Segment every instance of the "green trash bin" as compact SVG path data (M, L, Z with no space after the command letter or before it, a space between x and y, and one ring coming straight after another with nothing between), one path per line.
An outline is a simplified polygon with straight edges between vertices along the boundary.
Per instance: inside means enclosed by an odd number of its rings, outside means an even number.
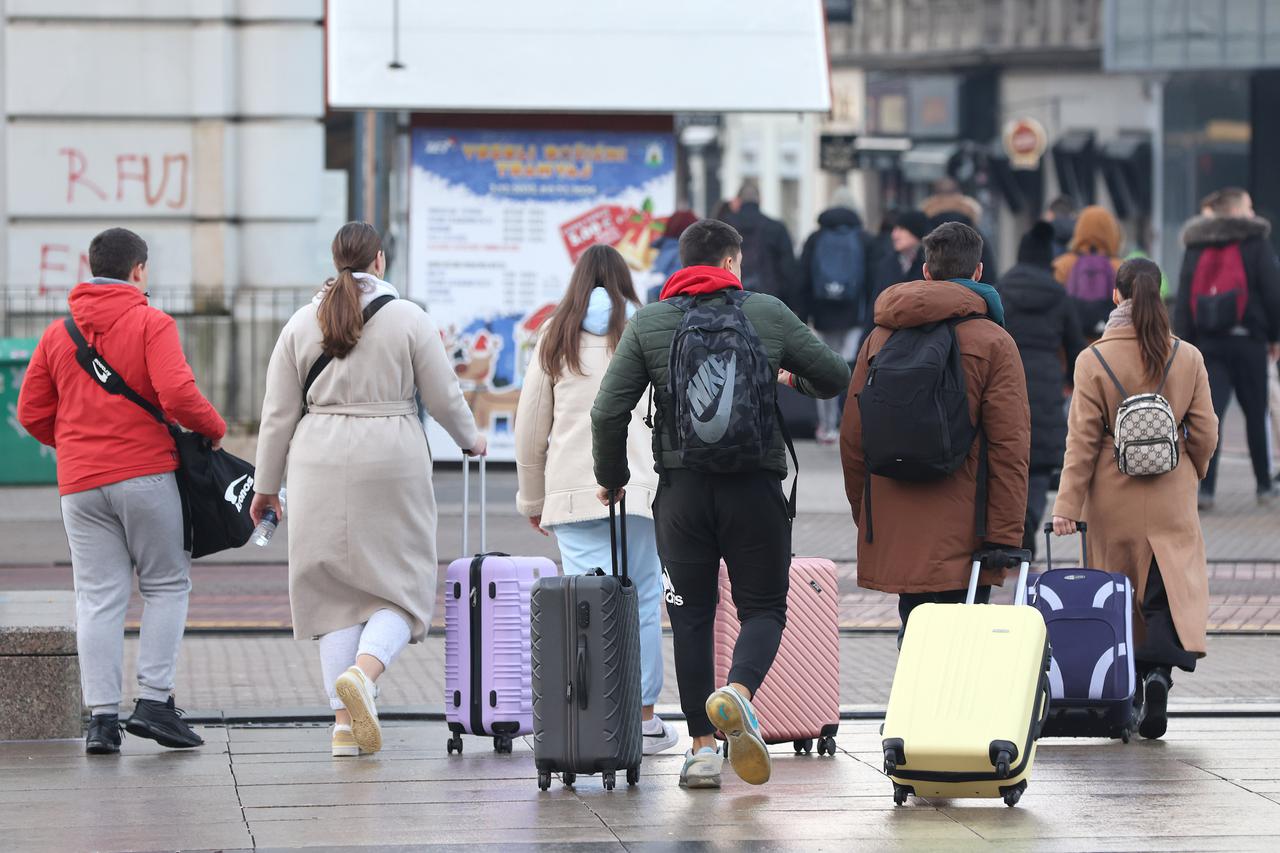
M56 483L56 462L53 450L29 435L17 420L17 406L20 386L38 339L32 338L0 338L0 410L5 418L0 423L0 485L35 485Z

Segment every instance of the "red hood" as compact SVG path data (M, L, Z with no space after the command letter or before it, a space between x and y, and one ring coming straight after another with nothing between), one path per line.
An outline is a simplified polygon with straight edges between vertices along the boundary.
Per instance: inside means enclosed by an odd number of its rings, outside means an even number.
M660 299L665 299L677 295L697 295L711 293L726 289L743 289L739 279L726 269L712 266L691 266L681 269L672 275L661 290Z
M106 333L123 314L135 307L148 305L147 297L134 285L122 283L81 283L73 289L68 299L71 314L77 325L85 335Z

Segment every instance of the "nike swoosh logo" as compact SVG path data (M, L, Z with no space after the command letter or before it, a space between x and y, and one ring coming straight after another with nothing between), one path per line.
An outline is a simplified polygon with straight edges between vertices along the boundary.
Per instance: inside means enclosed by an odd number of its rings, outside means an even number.
M100 360L95 359L92 363L93 369L100 382L104 383L110 378L111 373Z
M238 487L249 475L245 474L230 483L226 490L224 497L228 502L233 503L236 501Z
M693 430L700 440L707 444L716 444L723 438L728 428L731 414L736 368L736 352L723 367L723 375L713 412L694 413L692 420ZM691 386L700 381L704 386L714 384L716 372L709 356L691 381ZM691 387L685 390L690 399L700 399Z

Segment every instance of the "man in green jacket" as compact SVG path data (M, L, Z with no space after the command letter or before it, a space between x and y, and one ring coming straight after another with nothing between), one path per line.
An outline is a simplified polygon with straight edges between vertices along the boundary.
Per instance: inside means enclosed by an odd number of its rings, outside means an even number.
M793 512L781 488L788 471L783 440L773 413L774 377L806 395L825 399L839 394L849 383L848 363L825 345L778 298L762 293L741 294L742 237L730 224L703 219L686 229L680 240L681 270L668 279L659 301L642 307L626 327L592 409L594 463L602 501L609 503L629 480L625 440L632 413L651 384L654 419L653 448L660 481L653 508L659 553L665 566L666 598L673 631L678 686L693 745L680 776L681 786L719 788L722 757L713 735L718 728L730 742L730 762L743 781L762 785L770 777L770 762L750 700L772 666L785 627ZM704 353L700 368L678 389L669 385L669 361L684 318L690 310L717 312L741 330L750 350L716 358ZM726 687L714 688L713 639L720 559L726 563L741 626ZM745 465L726 464L720 455L707 465L706 448L726 432L762 436ZM756 410L738 405L743 388L762 377L765 391Z

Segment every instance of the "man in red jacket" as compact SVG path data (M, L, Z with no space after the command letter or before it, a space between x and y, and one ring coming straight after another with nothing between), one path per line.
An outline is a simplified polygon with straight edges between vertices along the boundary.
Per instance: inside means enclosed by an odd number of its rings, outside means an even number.
M118 711L122 696L123 628L135 567L144 604L137 665L138 697L126 730L172 748L198 747L204 741L181 720L172 695L177 658L185 624L190 586L190 561L175 471L179 464L174 442L167 429L131 400L105 392L76 360L76 347L61 319L46 329L34 353L20 391L17 418L36 439L56 449L63 519L71 552L77 602L77 636L84 702L92 711L85 749L93 754L118 753L121 739ZM84 338L136 393L160 408L168 419L220 443L226 423L198 389L181 347L173 318L147 304L147 244L131 231L116 227L98 234L90 244L89 261L94 278L74 288L68 300L71 316Z

